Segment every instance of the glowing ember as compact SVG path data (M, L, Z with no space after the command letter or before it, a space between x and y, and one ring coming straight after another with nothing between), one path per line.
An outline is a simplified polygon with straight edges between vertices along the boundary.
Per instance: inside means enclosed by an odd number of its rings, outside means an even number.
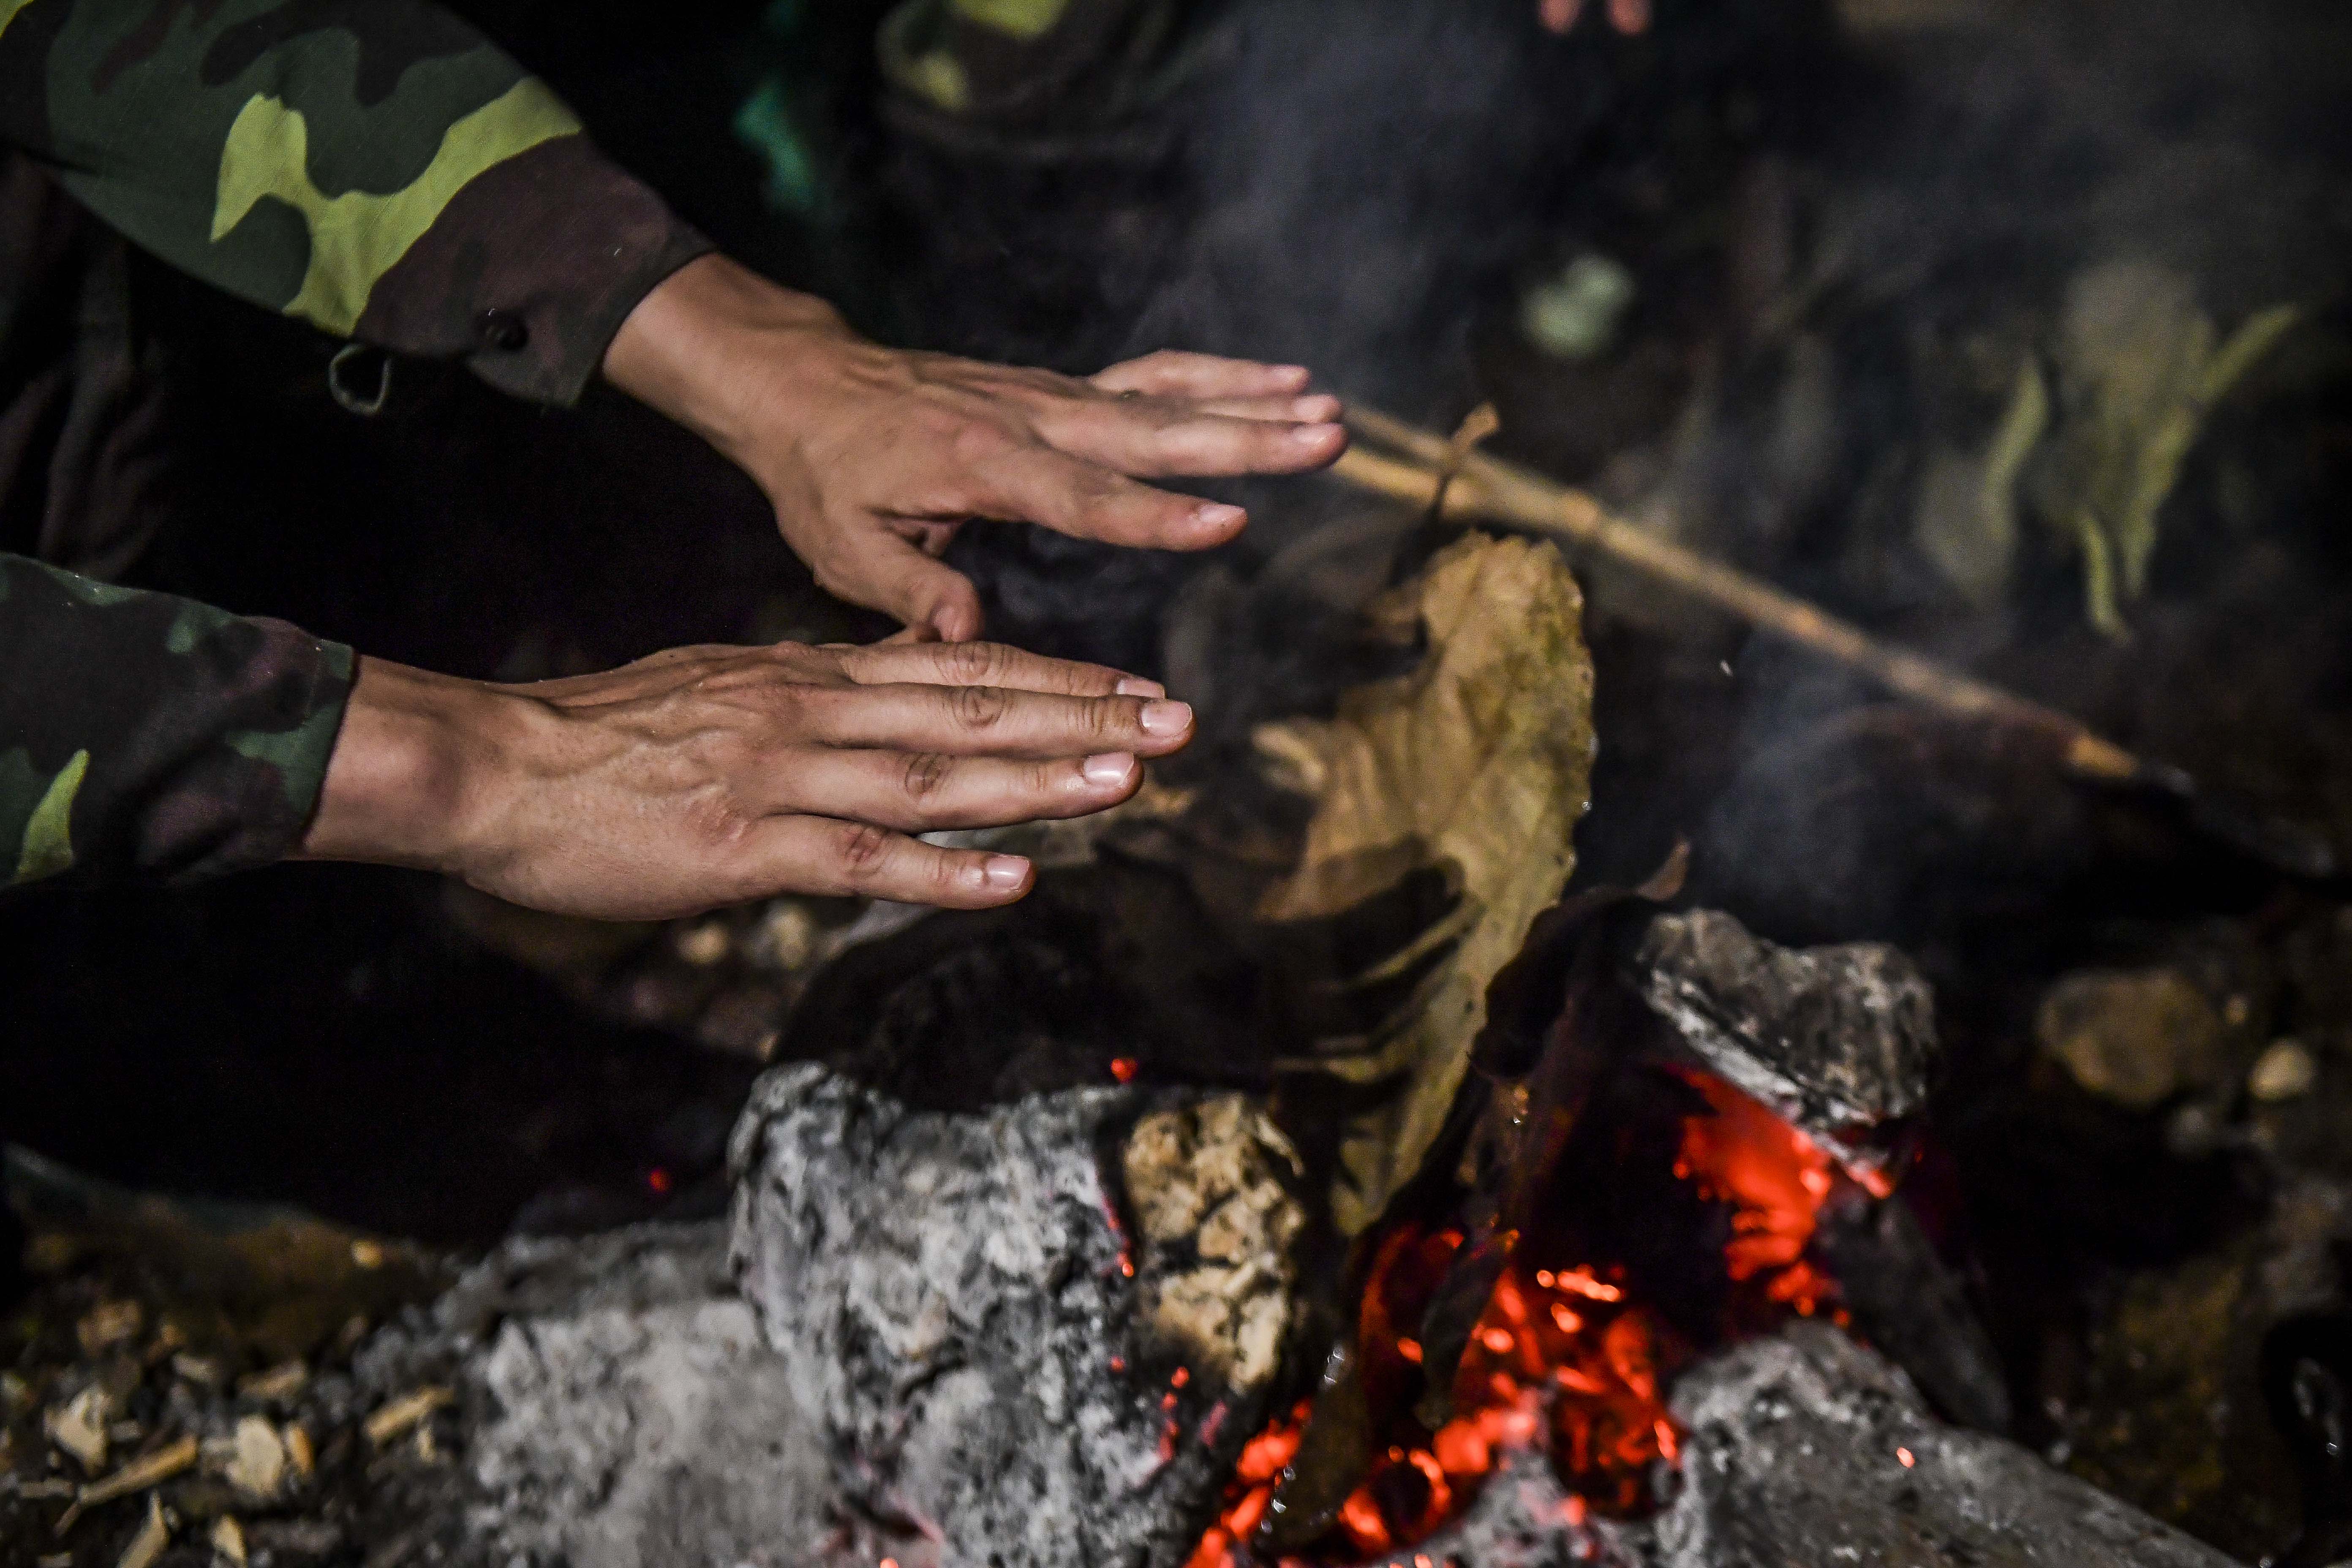
M1454 1387L1454 1418L1433 1434L1401 1414L1384 1429L1391 1446L1374 1461L1310 1562L1328 1563L1388 1558L1421 1543L1462 1510L1508 1449L1542 1448L1570 1491L1567 1523L1580 1528L1591 1511L1623 1517L1649 1508L1654 1468L1679 1460L1683 1437L1664 1401L1672 1374L1699 1353L1652 1307L1630 1297L1625 1268L1612 1261L1521 1256L1504 1270L1464 1352ZM1707 1108L1684 1120L1672 1173L1727 1215L1722 1266L1729 1289L1725 1334L1765 1328L1790 1314L1836 1313L1837 1286L1805 1257L1822 1205L1844 1177L1830 1155L1765 1107L1709 1074L1682 1073ZM1414 1333L1465 1238L1459 1231L1402 1225L1385 1236L1370 1267L1357 1337L1360 1374L1374 1411L1411 1411L1425 1351ZM1224 1512L1202 1541L1187 1568L1246 1568L1259 1561L1248 1550L1285 1467L1297 1450L1309 1406L1303 1403L1249 1443L1226 1493Z

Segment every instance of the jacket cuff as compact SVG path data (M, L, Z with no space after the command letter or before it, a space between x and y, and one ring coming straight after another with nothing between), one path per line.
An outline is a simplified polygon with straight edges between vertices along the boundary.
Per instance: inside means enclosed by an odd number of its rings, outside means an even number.
M568 406L583 395L623 322L645 296L680 268L714 248L703 236L676 217L653 192L604 158L583 135L572 134L541 143L488 169L457 192L430 227L377 282L354 329L359 338L399 353L464 360L484 379L511 395Z

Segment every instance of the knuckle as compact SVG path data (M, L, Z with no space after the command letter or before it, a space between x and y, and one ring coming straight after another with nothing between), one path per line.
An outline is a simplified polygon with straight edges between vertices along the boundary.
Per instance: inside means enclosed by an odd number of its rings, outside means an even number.
M726 850L740 843L753 827L757 816L730 793L709 792L697 796L687 808L686 819L688 831L699 844L710 850Z
M975 730L990 728L1002 721L1009 710L1010 698L1002 689L976 685L948 689L947 697L949 710L954 721L965 728Z
M948 438L947 447L959 466L970 468L984 465L1004 455L1013 445L1010 437L993 424L975 419L960 421Z
M901 787L909 799L919 803L927 801L940 791L952 776L954 766L953 760L940 753L922 753L907 758L902 770Z
M886 828L872 824L843 823L835 831L835 855L851 886L863 886L874 880L887 865L894 839Z
M940 672L945 678L964 687L984 687L999 673L1003 651L999 644L975 643L940 644L938 658Z

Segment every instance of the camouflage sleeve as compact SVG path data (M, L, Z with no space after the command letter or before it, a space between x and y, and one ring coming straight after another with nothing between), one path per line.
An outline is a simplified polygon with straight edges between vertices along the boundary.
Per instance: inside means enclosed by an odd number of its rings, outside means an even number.
M655 284L709 247L646 188L599 155L562 101L463 22L423 0L0 0L0 137L47 163L76 196L133 241L191 274L260 304L399 353L465 359L489 382L520 396L568 404L587 385L623 319Z
M276 621L247 619L171 595L112 587L14 555L0 556L0 889L72 872L79 879L189 879L270 863L286 857L304 832L323 780L353 673L352 651Z

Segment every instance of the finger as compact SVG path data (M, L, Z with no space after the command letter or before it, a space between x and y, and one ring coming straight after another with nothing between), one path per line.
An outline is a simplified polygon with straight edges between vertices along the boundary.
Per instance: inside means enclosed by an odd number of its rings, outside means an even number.
M1011 451L991 461L973 475L979 485L978 509L1005 520L1032 521L1066 534L1132 547L1200 551L1228 542L1246 524L1246 514L1238 507L1176 495L1137 483L1107 467L1041 445Z
M1305 366L1271 364L1177 351L1162 351L1109 367L1090 379L1098 389L1116 393L1135 392L1155 396L1222 397L1277 396L1302 393L1311 381L1311 374Z
M1165 695L1160 684L1101 666L1052 658L997 643L968 642L916 646L882 646L845 653L841 668L852 680L864 685L919 684L996 687L1057 695L1086 697L1121 695L1150 698Z
M1630 36L1643 32L1651 23L1651 0L1609 0L1609 14L1612 23L1620 33Z
M1279 423L1307 425L1328 424L1340 419L1344 407L1339 398L1324 393L1301 397L1232 398L1184 401L1178 410L1185 415L1211 415Z
M1542 26L1554 34L1565 34L1573 27L1581 11L1581 0L1540 0L1538 15Z
M1103 810L1130 797L1140 785L1144 771L1131 753L1117 752L1044 763L867 750L819 750L769 784L768 809L869 822L908 832L999 826L1017 823L1075 817Z
M1181 748L1192 737L1194 718L1189 705L1161 698L1062 696L998 688L908 684L805 689L795 699L810 724L811 739L834 747L1038 760L1078 758L1121 752L1160 757Z
M1345 428L1336 424L1286 425L1256 419L1171 412L1164 404L1097 404L1039 416L1039 429L1057 449L1122 473L1144 477L1235 475L1302 472L1324 467L1336 460L1348 445Z
M900 902L962 909L992 908L1018 900L1034 884L1034 868L1021 857L942 848L875 825L792 815L766 819L748 837L739 874L746 900L788 889L823 895L873 897Z
M883 528L857 527L825 541L824 549L812 544L803 551L820 586L836 597L893 615L919 639L966 641L979 635L984 621L978 594L969 580L907 540Z

